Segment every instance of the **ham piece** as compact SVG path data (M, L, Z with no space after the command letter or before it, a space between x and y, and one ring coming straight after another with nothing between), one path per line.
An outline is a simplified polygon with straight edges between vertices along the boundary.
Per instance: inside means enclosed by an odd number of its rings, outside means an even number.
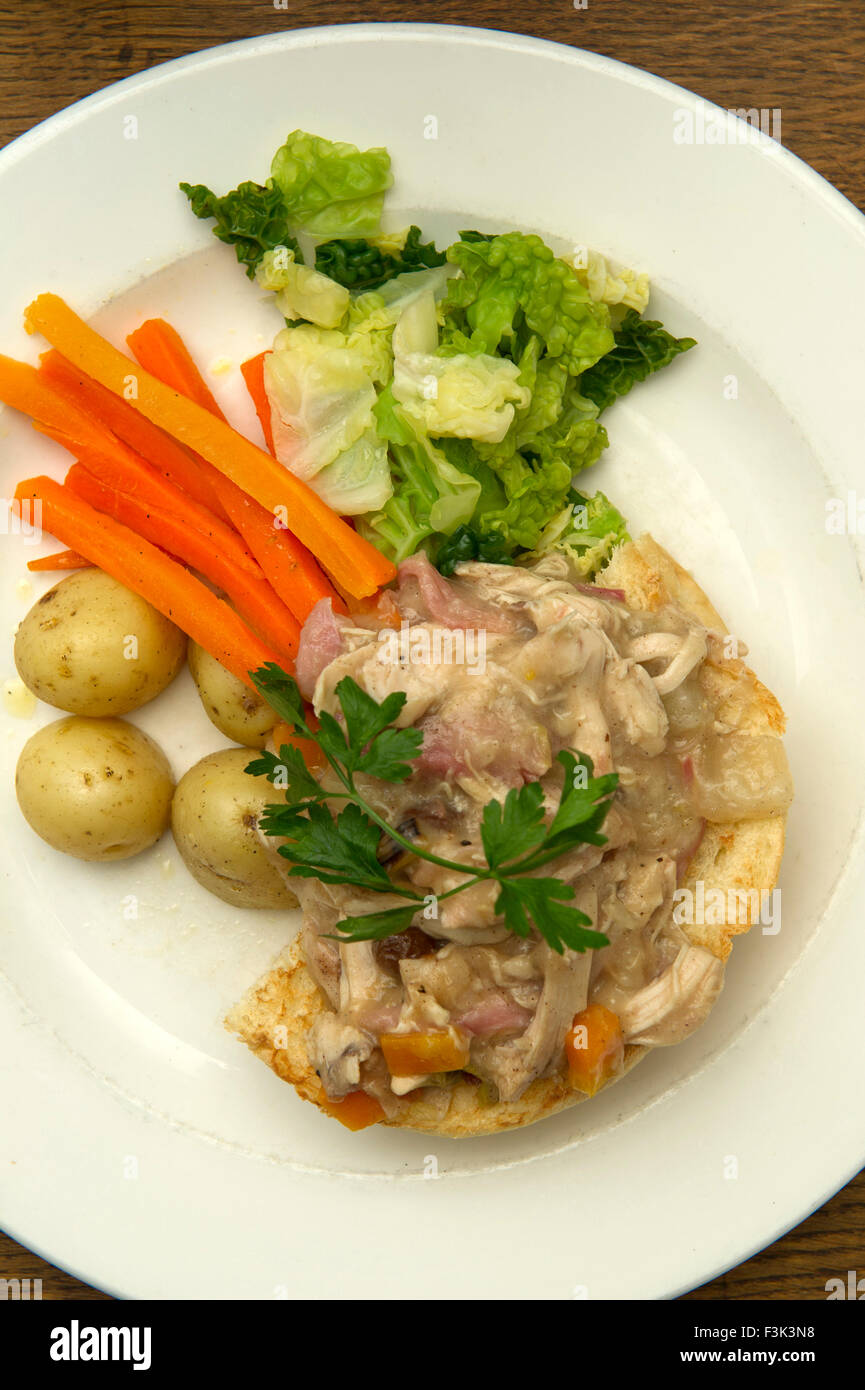
M513 618L499 606L480 599L471 599L460 590L458 582L451 582L438 573L424 552L419 552L400 564L398 569L399 583L398 604L401 609L408 599L407 582L415 580L423 604L430 618L447 628L476 628L494 632L512 632L514 628Z
M319 674L343 652L343 629L354 625L350 619L334 614L330 599L324 597L314 605L301 631L295 667L295 677L302 694L308 699L312 699Z

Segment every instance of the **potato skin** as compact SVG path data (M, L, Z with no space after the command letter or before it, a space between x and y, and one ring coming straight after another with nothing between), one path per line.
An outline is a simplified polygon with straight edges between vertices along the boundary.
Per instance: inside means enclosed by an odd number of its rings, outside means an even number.
M32 736L23 749L16 770L16 791L21 811L35 832L53 848L85 861L111 861L129 858L151 847L168 827L174 782L168 760L156 743L136 727L120 719L71 716L49 724Z
M172 831L181 857L195 879L218 897L234 906L248 908L294 908L298 902L272 863L258 839L256 820L265 805L280 800L282 795L263 778L255 778L244 771L251 759L248 748L234 748L208 754L184 774L177 786L171 810Z
M152 700L175 678L184 661L187 639L178 627L139 596L101 570L92 567L67 576L35 602L19 626L14 643L14 662L25 685L42 701L69 712L94 717L125 714ZM133 649L130 638L137 640L137 654L126 656Z
M278 721L278 716L257 693L248 687L198 644L190 640L188 654L189 667L208 718L225 736L244 747L261 748L265 746L268 735Z

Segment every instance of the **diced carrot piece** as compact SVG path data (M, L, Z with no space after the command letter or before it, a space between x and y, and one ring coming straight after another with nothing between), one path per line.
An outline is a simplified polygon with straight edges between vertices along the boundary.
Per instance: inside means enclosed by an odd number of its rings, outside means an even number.
M398 632L404 620L389 590L382 590L377 594L361 599L355 599L349 596L346 600L346 606L350 615L363 623L364 619L371 618Z
M402 1034L386 1033L381 1035L380 1044L387 1066L393 1076L423 1075L462 1069L469 1061L469 1042L465 1035L453 1028L443 1030Z
M565 1047L570 1079L573 1086L589 1096L594 1095L608 1078L621 1068L624 1054L624 1040L618 1016L602 1004L590 1004L576 1015L566 1038Z
M320 1102L321 1108L327 1113L335 1118L349 1130L358 1131L379 1122L385 1117L385 1113L379 1101L362 1090L349 1093L343 1100L335 1101L325 1098Z
M274 727L271 733L274 752L278 754L280 749L284 745L298 748L308 769L313 772L318 772L327 766L327 760L319 745L312 740L296 735L287 723L279 722Z

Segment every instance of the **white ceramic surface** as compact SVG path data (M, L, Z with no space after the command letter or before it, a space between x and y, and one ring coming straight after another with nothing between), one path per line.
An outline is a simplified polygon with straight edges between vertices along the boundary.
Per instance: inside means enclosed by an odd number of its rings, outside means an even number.
M648 270L655 286L650 311L701 346L609 412L612 448L590 477L627 513L634 533L646 526L696 573L789 713L789 750L797 786L782 880L783 920L777 935L753 931L735 947L724 995L707 1025L684 1046L656 1053L597 1101L517 1134L461 1144L377 1129L352 1136L302 1103L221 1029L220 1017L285 941L292 925L279 913L234 913L188 879L169 840L130 864L93 868L52 853L19 818L10 784L19 748L53 710L23 720L0 708L0 1221L18 1239L97 1285L130 1297L593 1298L667 1297L736 1263L798 1221L855 1172L865 1151L865 1115L855 1079L862 1073L862 694L865 643L859 537L826 533L825 501L865 487L861 458L862 292L865 285L865 219L817 175L775 144L679 145L673 134L698 99L653 77L594 55L501 33L407 24L305 30L210 50L126 81L62 113L0 153L0 348L32 358L39 346L21 330L21 310L38 291L52 288L118 338L142 317L163 313L181 329L205 365L225 356L236 364L271 337L274 314L175 189L180 178L224 188L265 175L272 152L292 127L391 149L396 180L387 208L391 226L414 219L439 240L465 226L533 228ZM178 773L220 740L185 677L133 719L164 744ZM10 634L48 578L21 585L33 547L11 534L0 545L1 677L13 675ZM62 472L67 457L6 410L0 416L2 495L25 473ZM256 429L236 369L211 381L240 426ZM838 1271L815 1271L815 1297Z

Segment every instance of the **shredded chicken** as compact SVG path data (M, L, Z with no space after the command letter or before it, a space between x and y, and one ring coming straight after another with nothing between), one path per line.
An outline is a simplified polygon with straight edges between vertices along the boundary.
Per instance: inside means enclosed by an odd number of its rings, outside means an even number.
M681 1041L705 1017L721 990L724 976L724 965L705 948L685 943L681 947L675 959L656 979L632 996L620 1009L619 1018L626 1041L644 1044L672 1044Z
M517 1099L535 1078L545 1074L552 1062L560 1063L566 1035L574 1017L587 1004L590 963L590 953L579 955L568 950L561 956L544 944L540 949L544 957L543 983L533 1019L519 1037L503 1042L492 1039L480 1043L476 1050L476 1059L482 1074L496 1084L500 1098L505 1101Z
M617 771L620 785L604 826L605 844L574 848L545 870L575 888L575 901L610 943L598 951L557 953L535 933L525 940L513 935L495 911L497 888L486 882L446 899L463 875L408 855L400 870L427 900L403 952L384 953L375 942L340 943L328 939L343 918L401 902L309 879L292 879L304 909L303 943L308 964L330 1007L310 1032L309 1053L329 1095L337 1098L360 1086L380 1098L389 1115L421 1087L446 1109L448 1076L390 1076L379 1044L382 1034L445 1031L465 1040L468 1070L502 1100L517 1100L534 1080L564 1070L564 1041L576 1015L592 1001L616 1012L626 1042L669 1045L688 1035L706 1017L723 983L723 964L705 948L691 945L671 914L676 885L702 838L708 814L723 820L725 806L734 806L736 817L765 814L767 796L784 806L784 769L773 747L751 740L758 760L750 777L738 774L735 736L720 730L699 681L701 665L720 640L674 605L649 614L629 608L620 592L573 583L563 557L549 558L531 568L465 563L448 582L421 555L401 565L398 586L363 626L318 604L302 632L297 671L317 710L338 714L335 686L347 674L379 701L398 689L408 696L398 723L420 727L425 740L412 777L397 785L365 780L364 793L391 824L408 824L426 850L471 870L485 865L479 833L483 806L530 780L541 781L551 813L562 788L558 751L574 748L592 757L596 772ZM394 631L394 605L404 626Z
M669 663L663 672L651 678L659 695L671 694L707 654L707 640L705 632L694 626L684 637L663 633L656 633L640 638L631 645L631 657L638 662L654 661L658 658L669 658Z

